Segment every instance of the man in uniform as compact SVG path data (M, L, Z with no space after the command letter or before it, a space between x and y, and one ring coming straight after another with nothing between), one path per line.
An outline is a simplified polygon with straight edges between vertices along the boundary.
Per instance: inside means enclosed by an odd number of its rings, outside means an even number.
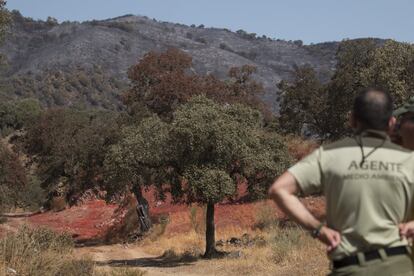
M399 144L408 149L414 151L414 97L411 97L408 102L401 106L401 107L394 111L394 116L398 118L398 122L396 127L394 131L395 136ZM410 234L414 233L414 222L412 223L408 223L404 225L401 230L406 236L410 236ZM412 257L414 261L414 256L412 256Z
M411 97L408 102L399 108L394 112L394 116L398 117L398 123L396 129L396 135L399 136L402 146L410 150L414 150L414 97Z
M355 131L355 135L329 145L322 146L290 169L277 179L270 189L269 194L282 209L305 228L311 231L311 235L327 245L328 255L332 262L332 275L414 275L413 265L409 256L409 249L406 237L412 235L414 228L410 223L405 224L410 214L414 188L414 155L409 151L391 142L387 132L394 127L395 119L392 115L393 102L389 94L379 89L366 89L355 99L350 122ZM300 192L307 195L323 192L326 198L326 224L320 222L307 210L296 195Z

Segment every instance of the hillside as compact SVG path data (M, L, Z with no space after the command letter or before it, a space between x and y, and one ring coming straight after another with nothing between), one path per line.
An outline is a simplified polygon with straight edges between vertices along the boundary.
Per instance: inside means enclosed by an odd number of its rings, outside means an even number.
M193 57L195 71L202 74L211 73L225 79L228 68L249 64L257 66L258 71L255 77L264 84L266 91L263 99L276 111L277 83L282 79L289 78L290 73L295 66L308 64L317 69L321 78L325 79L331 74L335 64L335 54L338 43L327 43L304 46L300 41L290 42L261 37L241 31L234 32L224 29L208 28L161 22L146 17L129 15L103 21L79 22L64 22L60 24L53 20L37 21L24 17L17 12L13 12L13 24L0 52L6 56L9 65L2 68L2 88L0 94L0 99L9 99L19 97L34 97L40 99L46 106L69 105L93 106L114 109L120 109L119 95L128 84L126 72L131 65L136 63L146 52L153 50L159 51L174 47L184 50Z

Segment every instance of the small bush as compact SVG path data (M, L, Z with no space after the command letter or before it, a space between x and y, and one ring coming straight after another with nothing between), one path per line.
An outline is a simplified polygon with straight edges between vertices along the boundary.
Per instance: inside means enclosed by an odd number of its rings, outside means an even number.
M162 236L165 232L168 225L170 221L170 219L169 215L162 215L160 218L160 224L161 234Z
M124 268L114 268L109 272L95 273L94 276L141 276L146 275L146 273L138 269Z
M253 40L257 38L257 34L255 33L247 33L247 32L243 30L239 30L235 32L241 37L248 40Z
M52 274L54 275L71 276L79 275L80 276L85 276L94 275L94 263L92 259L85 259L77 260L74 259L70 260L66 261L68 262L63 262L62 266L58 269L56 274Z
M292 42L294 43L292 44L296 44L295 45L300 47L303 46L303 41L301 40L296 40Z
M58 275L73 276L77 275L81 276L92 275L94 266L92 260L75 260L71 255L74 244L70 236L62 234L58 234L50 230L44 229L31 229L25 226L19 230L16 234L9 234L0 241L0 263L5 266L1 269L6 269L16 271L16 275L50 276Z
M279 263L285 260L289 253L294 250L297 250L300 244L301 236L304 232L299 228L290 228L282 229L278 228L280 229L275 230L270 240L270 244L272 251L272 256L275 263Z
M27 178L25 173L25 169L18 156L8 149L8 147L0 142L0 208L4 210L5 209L10 209L18 206L20 202L20 194L25 188L27 184Z
M104 24L105 26L112 28L116 28L121 30L125 32L129 32L129 33L134 31L134 27L132 23L128 22L111 22Z
M167 250L162 254L161 258L165 259L174 260L172 259L177 259L179 258L179 254L177 254L173 249L169 249Z
M155 241L165 233L167 227L170 222L170 216L168 215L162 215L159 219L159 223L153 226L150 233L149 232L149 237L151 241Z
M189 262L193 262L198 260L202 254L202 250L201 252L199 248L191 248L181 253L177 253L175 249L169 249L165 251L164 252L161 256L161 258L167 260L172 261Z
M239 54L239 55L247 59L254 60L256 59L258 55L257 53L253 51L247 52L242 51L237 53Z
M16 234L9 234L0 241L0 275L44 276L92 276L141 276L146 274L138 269L122 268L115 268L108 271L100 271L96 270L94 261L90 258L76 259L72 253L74 247L74 243L70 236L63 234L58 234L50 230L41 228L39 229L32 229L25 226L19 230Z
M278 226L278 221L275 215L275 209L271 206L265 202L264 202L260 204L259 204L256 211L256 220L255 227L261 230L272 228Z
M193 206L190 209L190 222L192 227L195 232L197 232L198 228L197 212L197 208Z
M195 41L203 44L207 44L207 42L205 38L199 37L195 39Z
M41 207L45 200L46 196L45 190L41 187L41 183L37 177L33 176L32 176L25 187L20 192L18 195L18 198L21 203L20 204L25 210L34 211L39 210L40 206Z
M225 50L230 52L234 52L234 50L230 48L227 44L223 43L220 43L219 47L221 48L219 49Z
M65 210L67 206L67 202L65 197L63 196L56 196L55 198L54 196L50 202L50 209L55 212L59 212Z

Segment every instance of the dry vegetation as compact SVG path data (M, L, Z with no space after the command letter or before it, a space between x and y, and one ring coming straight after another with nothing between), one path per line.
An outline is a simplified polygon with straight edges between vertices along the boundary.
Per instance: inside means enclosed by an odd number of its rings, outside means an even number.
M74 245L72 239L67 235L57 234L50 230L40 228L38 229L31 229L27 227L23 227L17 233L8 235L0 241L0 275L43 276L85 276L89 275L100 276L117 276L119 275L140 276L145 274L137 269L132 269L120 268L106 271L96 268L93 260L87 257L80 259L75 258L73 251Z
M158 229L166 226L156 226L148 239L143 240L140 245L145 252L152 255L162 256L167 260L178 263L191 263L191 273L205 275L326 275L328 267L328 262L324 251L324 247L296 225L281 223L274 219L274 210L266 204L257 206L257 221L255 229L243 227L229 226L217 230L217 241L224 241L224 245L217 247L220 250L231 254L221 259L205 260L201 258L205 245L203 230L200 230L197 223L192 223L193 227L190 231L171 235L161 235ZM241 240L241 244L231 244L226 242L235 237ZM189 214L190 218L194 216L190 209Z
M295 136L288 136L284 139L286 139L289 152L295 160L300 160L309 154L317 148L320 146L317 142L318 141L310 140L304 140L303 138Z

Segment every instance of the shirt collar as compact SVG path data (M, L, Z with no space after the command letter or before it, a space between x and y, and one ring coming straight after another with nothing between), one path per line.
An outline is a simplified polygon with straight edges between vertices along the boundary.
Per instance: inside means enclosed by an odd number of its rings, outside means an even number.
M390 138L387 132L378 130L370 129L365 129L367 130L363 130L358 133L361 137L367 137L378 138L383 139L390 140Z

